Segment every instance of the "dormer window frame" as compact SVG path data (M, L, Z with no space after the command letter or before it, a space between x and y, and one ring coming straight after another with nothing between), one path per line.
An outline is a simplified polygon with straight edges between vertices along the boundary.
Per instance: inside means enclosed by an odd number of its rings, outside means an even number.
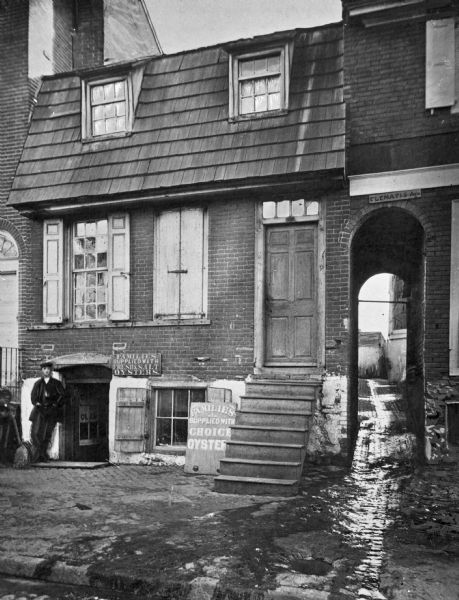
M292 49L289 41L250 48L246 48L239 50L232 50L229 55L229 121L243 121L282 115L287 113L289 108L290 69ZM279 87L280 99L278 108L270 110L269 109L245 113L241 111L241 82L248 79L240 76L240 64L246 61L269 57L279 55L279 72L280 83ZM267 78L271 76L267 71L266 75L258 75L254 74L252 80ZM277 74L273 71L273 75Z
M108 76L99 76L82 80L81 126L82 130L82 142L95 142L114 138L125 137L132 133L134 116L133 101L133 87L131 73L119 73ZM110 132L106 132L99 134L95 134L93 128L93 108L97 105L92 103L92 90L98 86L104 86L122 81L124 85L124 96L123 100L125 107L125 129ZM102 106L116 103L116 97L112 102L102 102L97 106Z

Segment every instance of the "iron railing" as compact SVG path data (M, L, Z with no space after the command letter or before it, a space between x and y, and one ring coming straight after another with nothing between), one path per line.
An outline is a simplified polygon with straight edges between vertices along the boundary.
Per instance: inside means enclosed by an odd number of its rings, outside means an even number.
M21 349L10 347L0 347L0 386L9 389L12 395L12 401L19 404L20 402L21 386L22 382L21 371Z

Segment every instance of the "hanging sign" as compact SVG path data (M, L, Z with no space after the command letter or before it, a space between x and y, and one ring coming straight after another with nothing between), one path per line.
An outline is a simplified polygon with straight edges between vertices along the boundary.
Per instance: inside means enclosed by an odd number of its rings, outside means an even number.
M161 354L157 353L116 353L112 355L112 365L113 375L124 377L131 376L139 376L144 377L161 375Z
M369 204L394 201L410 199L421 198L421 189L414 189L412 190L398 191L375 194L369 196Z
M236 404L228 403L191 403L188 424L188 435L185 462L185 472L204 474L218 474L220 459L225 457L226 442L231 436L231 427L235 421Z

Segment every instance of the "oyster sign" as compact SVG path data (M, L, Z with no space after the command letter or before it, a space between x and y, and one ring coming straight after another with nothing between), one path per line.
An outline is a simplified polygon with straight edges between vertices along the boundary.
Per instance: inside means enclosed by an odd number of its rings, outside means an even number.
M230 403L191 403L188 424L188 434L185 464L185 473L216 474L218 473L220 459L225 457L226 442L231 436L231 426L234 425L236 406Z

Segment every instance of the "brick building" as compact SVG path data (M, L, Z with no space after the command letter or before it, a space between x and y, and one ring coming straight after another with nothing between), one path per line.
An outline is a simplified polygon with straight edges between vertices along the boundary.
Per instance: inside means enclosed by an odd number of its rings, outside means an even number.
M357 296L362 282L376 273L389 272L401 279L406 310L406 392L410 428L415 432L423 450L425 425L427 456L439 457L445 446L445 410L453 421L457 410L455 402L458 370L458 318L457 223L459 171L458 159L459 111L457 101L459 58L458 5L453 1L417 2L376 2L361 0L344 0L344 63L347 115L347 173L349 181L350 204L340 225L349 254L349 270L342 273L343 291L349 279L350 333L350 413L355 414L354 404L357 381L354 357L357 350Z
M27 133L31 113L42 76L75 68L102 65L118 61L120 52L124 58L151 55L161 51L155 33L142 1L136 0L121 1L58 0L3 0L0 4L0 126L2 132L0 142L0 385L8 385L15 394L20 375L18 352L25 334L24 327L34 300L21 292L29 288L32 275L28 267L31 254L30 221L6 204L15 171Z
M42 358L53 358L72 398L55 446L61 459L139 461L143 454L185 453L190 403L231 396L240 408L217 483L221 490L294 489L305 457L349 458L357 431L358 343L358 292L368 278L384 271L401 278L406 301L408 425L424 448L426 412L424 398L428 397L428 455L442 451L446 396L451 423L455 422L454 386L458 373L456 236L457 132L454 86L455 2L397 2L343 1L345 24L291 31L175 54L80 70L44 77L8 203L26 219L31 233L25 265L24 308L20 319L25 373L23 405L26 410L32 379Z
M340 213L344 195L344 106L342 96L342 26L283 32L228 44L144 60L132 60L102 68L80 70L44 78L8 203L30 220L32 232L29 272L37 274L26 291L34 305L24 320L25 405L38 363L45 357L53 358L73 398L60 434L59 455L69 460L138 460L142 453L184 453L190 402L230 395L238 404L250 385L263 387L259 401L283 400L292 387L301 399L300 409L279 422L267 421L254 406L235 428L232 463L257 465L261 455L273 455L266 468L283 467L277 454L285 452L297 473L303 459L312 409L319 395L326 359L324 287L333 287L334 269L324 270L325 221ZM338 428L347 419L337 401L340 376L327 382L332 393L330 411ZM346 435L327 442L335 454L345 451ZM336 369L332 348L327 364ZM282 410L268 411L273 420Z

